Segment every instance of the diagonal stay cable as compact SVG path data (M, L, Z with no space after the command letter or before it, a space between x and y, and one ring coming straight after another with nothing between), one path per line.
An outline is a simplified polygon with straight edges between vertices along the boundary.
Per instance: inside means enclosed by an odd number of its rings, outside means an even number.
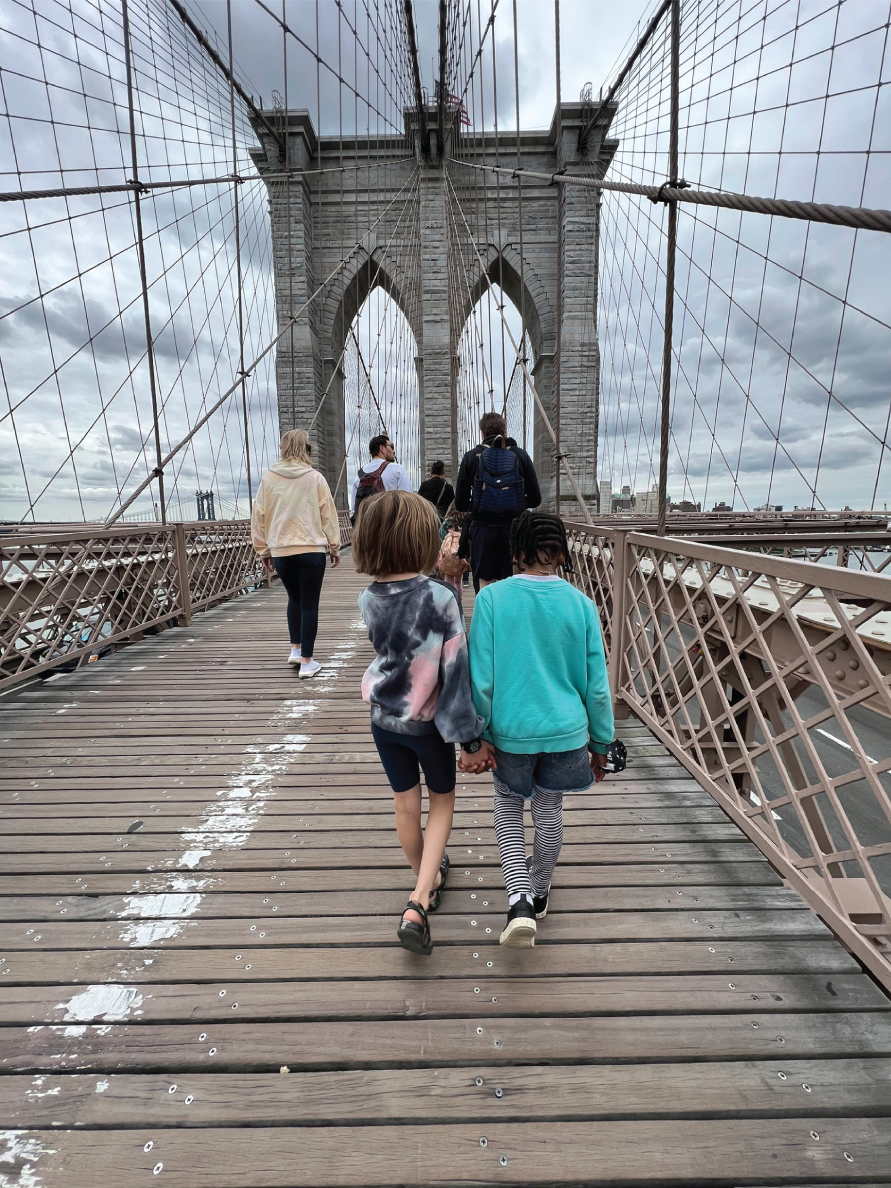
M357 251L361 249L369 234L399 198L404 190L417 175L416 172L406 181L378 218L372 223L359 240L342 259L308 299L286 322L271 341L254 359L246 370L250 373L271 352L297 321L300 316L347 265ZM185 447L221 406L240 388L243 379L239 376L179 443L169 451L160 464L160 470ZM107 518L103 526L107 527L116 522L124 512L157 477L153 470L118 509Z

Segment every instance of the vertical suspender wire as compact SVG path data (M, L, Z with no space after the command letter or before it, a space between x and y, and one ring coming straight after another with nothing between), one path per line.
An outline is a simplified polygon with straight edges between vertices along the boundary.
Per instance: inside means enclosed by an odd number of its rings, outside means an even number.
M287 42L288 31L286 7L286 0L282 0L283 90L283 98L284 108L282 133L284 145L285 194L286 206L285 216L287 220L288 317L291 322L289 338L290 392L290 420L287 429L297 428L297 409L296 372L293 311L294 307L293 288L294 269L292 235L292 201L290 155L290 130L288 108L288 65Z
M343 91L345 83L343 72L342 26L343 14L342 5L337 3L337 63L338 95L338 157L340 169L339 184L339 210L340 244L342 257L346 237L344 205L344 176ZM335 402L333 412L330 403L327 412L332 431L331 435L325 434L324 425L320 425L320 435L325 442L325 458L330 480L334 457L328 458L328 447L337 431L342 413L345 422L346 386L341 378L340 387L340 410ZM340 330L339 341L346 349L345 307L348 287L351 279L347 275L340 305ZM335 373L342 370L344 380L343 352L335 364ZM334 385L336 392L337 384L333 374L327 382ZM358 185L358 180L354 174L354 185Z
M554 382L555 403L555 430L557 441L561 443L561 364L563 297L563 230L564 186L557 185L557 219L556 223L557 241L556 320ZM557 171L563 173L562 113L560 11L559 0L554 0L556 89L556 122L557 138L556 149ZM554 469L555 483L555 513L561 515L560 477L562 459L556 456Z
M158 396L150 312L140 193L137 188L134 193L138 262L139 266L146 339L146 357L148 367L156 458L155 474L157 478L161 518L161 524L166 525L166 513L160 437ZM131 156L132 182L138 185L138 158L135 119L132 59L130 35L128 0L122 0L122 18Z
M245 463L249 513L252 513L252 483L250 449L250 426L247 401L244 344L243 278L241 252L239 186L237 181L233 181L233 203L235 231L238 342L239 346L239 374L241 381L241 390L244 436ZM234 73L231 0L227 0L227 25L229 68L229 81L232 146L233 176L238 176L238 149L236 135Z
M500 301L504 302L504 265L503 252L504 244L501 225L501 207L500 172L495 173L497 231L499 256L498 261L499 295ZM492 43L493 102L494 116L494 150L496 170L500 168L498 110L497 69L497 42L493 34ZM507 422L509 384L506 384L506 353L503 323L500 327L501 334L503 403L502 414Z
M516 143L517 191L518 217L518 240L520 259L520 284L521 350L524 362L522 400L522 422L523 448L528 450L527 439L527 385L525 365L526 361L526 339L527 331L525 305L524 253L523 230L523 185L520 170L522 170L519 89L518 29L517 8L517 0L513 0L512 12L513 24L515 87Z
M657 535L666 535L667 509L667 478L671 416L671 379L677 225L677 203L670 200L667 204L667 233L666 246L664 330L661 387L661 411ZM678 178L680 0L672 0L670 18L670 119L668 177L673 185Z

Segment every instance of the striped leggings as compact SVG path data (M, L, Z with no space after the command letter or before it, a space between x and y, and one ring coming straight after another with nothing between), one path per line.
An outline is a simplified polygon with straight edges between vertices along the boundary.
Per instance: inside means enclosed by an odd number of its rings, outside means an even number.
M563 829L562 794L545 794L536 790L531 800L531 812L535 831L531 864L527 865L524 826L524 800L512 795L500 793L496 787L494 795L494 828L500 851L502 870L508 895L521 894L540 896L547 894L562 845Z

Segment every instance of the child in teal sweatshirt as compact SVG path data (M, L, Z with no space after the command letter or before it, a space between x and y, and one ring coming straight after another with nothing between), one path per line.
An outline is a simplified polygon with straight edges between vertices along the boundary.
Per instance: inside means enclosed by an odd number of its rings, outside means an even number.
M486 725L483 737L492 747L482 758L494 766L494 824L509 901L508 919L500 943L514 947L534 946L536 920L546 916L551 878L562 844L562 800L564 793L582 791L601 778L608 746L614 737L614 723L600 623L594 603L556 574L556 567L572 565L565 530L558 516L527 511L512 524L511 547L518 574L482 588L477 596L470 633L470 660L473 700ZM535 831L532 858L526 858L523 805L529 800Z

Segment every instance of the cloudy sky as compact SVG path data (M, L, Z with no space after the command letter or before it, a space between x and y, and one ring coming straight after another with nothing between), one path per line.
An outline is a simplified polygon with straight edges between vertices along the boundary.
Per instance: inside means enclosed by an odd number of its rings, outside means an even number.
M671 493L705 503L881 506L891 498L888 452L891 240L883 235L687 208L680 218ZM122 196L0 205L0 518L99 518L143 479L155 458L132 207ZM763 0L755 5L720 0L687 0L682 65L682 175L703 185L843 203L888 206L891 112L888 0ZM128 127L119 24L114 8L85 0L68 5L0 0L0 168L6 190L129 178ZM144 201L163 450L176 443L237 373L232 187L198 188ZM285 78L282 28L252 0L233 0L235 58L247 89L271 107L274 92L311 112L324 133L393 130L410 96L384 6L366 11L363 4L286 0L284 17L306 46L289 37ZM603 357L600 477L643 491L653 480L661 348L663 211L645 200L604 198L599 312ZM133 0L140 171L151 178L220 175L231 169L227 92L162 0ZM574 100L587 81L597 90L632 43L650 8L637 0L561 0L562 95ZM665 176L665 43L659 40L626 89L611 132L621 141L612 176L648 182ZM240 404L232 401L174 464L174 496L191 505L196 487L211 487L230 507L247 503ZM550 0L518 0L521 125L546 128L555 103L554 8ZM272 337L275 318L264 186L242 186L247 354L260 350ZM254 477L276 446L274 375L270 357L248 380ZM513 38L510 0L500 0L495 23L500 128L514 128ZM437 0L415 0L423 85L432 91L437 40ZM191 11L226 49L226 6L223 0L192 0ZM392 317L378 301L364 313L359 336ZM238 112L239 167L247 170L251 130ZM491 128L491 51L480 64ZM489 311L481 307L477 335L488 343ZM476 45L476 3L471 3L468 45ZM151 514L148 496L133 508Z

